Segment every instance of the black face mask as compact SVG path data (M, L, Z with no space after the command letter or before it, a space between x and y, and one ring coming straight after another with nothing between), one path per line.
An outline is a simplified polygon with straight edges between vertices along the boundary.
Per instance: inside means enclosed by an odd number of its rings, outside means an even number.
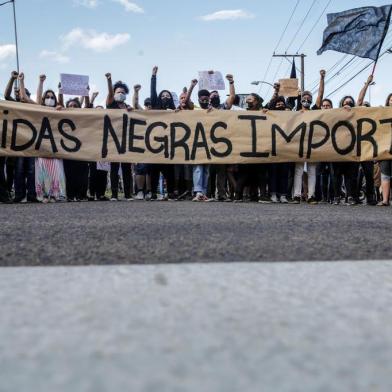
M283 111L287 109L283 106L279 106L281 107L276 107L275 110Z
M208 109L209 105L209 103L207 102L200 102L199 100L200 107L203 109Z
M247 110L254 110L255 108L254 104L249 102L248 104L247 102Z
M215 97L211 98L211 105L214 107L218 107L220 104L220 97L218 96L213 96Z
M169 98L163 98L161 99L162 107L163 109L167 109L170 108L171 99Z
M353 108L355 106L353 102L351 101L350 101L344 106L348 106Z

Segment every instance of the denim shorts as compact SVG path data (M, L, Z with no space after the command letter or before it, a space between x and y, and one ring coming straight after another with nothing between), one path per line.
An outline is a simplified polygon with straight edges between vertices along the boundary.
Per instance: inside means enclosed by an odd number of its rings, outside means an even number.
M390 181L390 180L392 176L392 161L390 160L386 160L388 161L381 161L380 163L381 173L381 177L382 181Z

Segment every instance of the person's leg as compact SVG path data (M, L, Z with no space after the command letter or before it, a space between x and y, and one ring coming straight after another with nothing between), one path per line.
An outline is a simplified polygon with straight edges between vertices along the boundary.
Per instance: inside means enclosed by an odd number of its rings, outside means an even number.
M90 196L94 198L96 197L98 200L98 179L97 166L96 162L90 162L89 165L89 178L88 187Z
M381 205L389 205L390 201L390 182L392 174L392 161L381 161L380 165L381 169L381 173L382 195L382 200Z
M307 167L308 181L308 199L315 199L316 177L316 173L317 163L308 163Z
M25 173L27 188L27 200L31 202L35 202L36 200L35 179L35 158L29 157L28 158L24 158Z
M200 193L204 194L203 193L204 189L204 181L203 176L204 172L203 165L194 165L193 168L193 191L195 194Z
M16 158L14 157L8 157L6 160L6 170L7 180L6 178L7 183L7 187L9 194L11 194L13 186L14 186L15 170L15 164Z
M276 180L277 184L277 192L282 198L282 196L287 197L288 191L288 186L289 168L289 164L287 163L278 163L277 166Z
M98 200L106 200L105 195L107 187L107 182L108 172L104 170L96 170L97 181L96 184L96 196Z
M24 159L26 158L21 157L17 157L15 160L15 168L14 183L15 195L14 202L21 202L26 196L26 186L24 168Z
M65 177L66 185L66 191L68 200L74 200L77 196L76 194L77 184L74 182L78 180L77 179L78 174L76 169L72 160L65 160L63 161Z
M217 182L218 200L225 200L227 197L226 182L227 178L226 169L226 165L217 165Z
M295 164L294 181L294 190L293 194L295 198L301 198L302 190L302 178L304 170L304 164L305 163L299 162Z
M271 195L275 194L275 196L278 192L278 175L280 174L279 169L279 163L272 163L269 168L269 182L268 180L269 187L269 191Z
M5 157L0 157L0 202L5 203L10 203L11 199L8 191L6 178L5 175L5 169L6 161Z
M203 189L203 194L206 195L207 193L208 184L209 176L209 165L203 165L203 185L202 183Z
M374 165L373 161L367 161L361 163L362 168L365 176L366 182L366 195L367 203L370 204L375 204L375 200L374 179Z
M112 162L114 163L111 163L110 175L112 199L118 199L119 178L119 174L118 173L120 165L120 164L116 162Z
M132 172L132 164L130 163L121 163L122 173L124 188L124 195L126 199L130 199L131 197L131 192Z

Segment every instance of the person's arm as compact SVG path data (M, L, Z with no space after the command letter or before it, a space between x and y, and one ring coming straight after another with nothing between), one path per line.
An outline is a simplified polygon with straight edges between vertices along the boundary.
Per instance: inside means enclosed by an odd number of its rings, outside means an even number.
M18 77L20 85L20 91L19 89L20 98L20 102L25 103L31 103L35 104L35 102L28 97L26 91L24 81L24 72L20 73Z
M157 107L158 99L156 87L157 79L158 66L154 66L153 68L151 80L150 92L150 96L152 107L153 109Z
M198 83L198 81L197 79L193 79L191 82L189 89L186 92L186 107L190 108L188 109L193 109L194 107L194 105L191 105L191 97L194 89Z
M59 82L58 87L58 106L65 107L64 102L63 90L62 87L61 82Z
M367 90L369 86L373 81L373 75L370 75L365 83L364 87L361 90L359 94L358 100L357 102L357 106L362 106L366 96Z
M5 89L4 96L5 100L12 100L12 92L13 86L18 77L18 73L17 71L13 71L11 74L11 76L7 84Z
M99 94L99 93L100 92L97 91L93 92L93 93L90 100L90 107L92 108L94 107L94 103L96 98Z
M105 75L107 79L108 91L107 99L106 101L106 105L109 106L114 102L114 92L113 88L112 79L111 73L106 73Z
M227 77L225 78L229 81L229 85L230 87L229 94L230 94L226 101L226 105L228 110L230 110L235 100L235 95L236 95L235 91L233 75L229 74L225 76Z
M134 86L134 93L132 99L132 106L133 106L135 110L143 110L139 103L139 92L141 88L141 85L139 84L135 85Z
M40 75L39 79L39 83L37 91L37 98L36 100L38 105L42 105L42 101L43 89L44 81L46 80L46 76L43 74L44 75Z
M322 101L324 97L325 85L325 79L326 71L324 70L320 70L320 80L318 94L315 105L316 105L319 110L321 107Z

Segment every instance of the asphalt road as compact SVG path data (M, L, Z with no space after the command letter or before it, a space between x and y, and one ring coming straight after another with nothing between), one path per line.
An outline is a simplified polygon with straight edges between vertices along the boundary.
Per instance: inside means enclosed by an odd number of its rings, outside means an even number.
M194 262L340 260L381 259L392 259L390 239L392 208L360 206L300 205L280 205L174 202L135 202L103 202L13 205L0 205L0 266L41 265L129 264Z
M117 391L148 392L352 392L390 392L392 388L392 261L357 262L331 263L231 263L71 267L43 268L3 268L0 272L0 392L108 392Z

